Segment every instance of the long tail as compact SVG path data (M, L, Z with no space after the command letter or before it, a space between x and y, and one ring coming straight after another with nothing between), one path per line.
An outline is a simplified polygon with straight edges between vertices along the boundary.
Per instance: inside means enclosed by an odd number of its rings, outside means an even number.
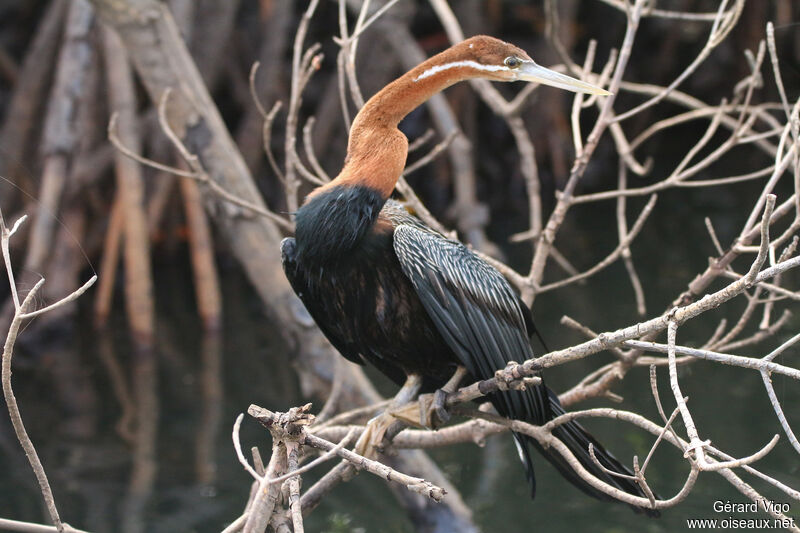
M553 435L565 444L586 470L596 477L608 484L630 494L646 498L646 494L634 480L611 475L595 463L589 453L589 443L593 446L595 458L609 471L630 476L634 473L619 461L576 421L571 421L553 430ZM541 425L565 413L556 394L543 384L523 392L511 391L500 394L518 396L513 400L506 396L505 401L493 402L503 415L525 420L535 424ZM618 501L597 489L581 478L560 454L553 448L544 448L535 439L514 432L514 438L534 496L536 488L533 464L528 445L532 445L568 480L583 492L603 501ZM649 516L656 517L660 515L658 510L630 505L635 512L643 512ZM502 413L511 406L512 413Z

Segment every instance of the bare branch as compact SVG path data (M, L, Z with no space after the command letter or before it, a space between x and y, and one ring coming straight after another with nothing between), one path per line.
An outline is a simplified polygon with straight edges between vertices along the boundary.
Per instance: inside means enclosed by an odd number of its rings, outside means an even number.
M335 447L330 449L320 456L302 467L293 470L282 476L269 480L270 484L280 483L292 477L297 476L309 471L319 465L329 460L338 455L339 450L347 446L358 433L357 428L350 428L347 433L339 442Z
M729 11L724 11L728 0L723 0L715 18L706 43L701 51L676 79L667 87L656 96L630 110L615 117L614 121L621 122L643 111L664 99L699 67L699 66L724 39L735 26L744 6L744 0L734 0L734 4Z
M7 531L13 531L25 533L50 533L58 531L62 531L65 533L88 533L86 531L74 528L65 523L62 522L63 529L61 530L54 526L47 526L29 522L25 522L0 518L0 529Z
M789 441L798 453L800 453L800 443L794 433L788 422L775 392L770 375L768 371L762 370L761 373L762 379L768 394L770 402L783 429Z
M232 436L233 443L236 454L239 461L248 473L257 481L261 481L262 476L257 473L249 463L243 454L239 435L241 423L245 414L240 413L237 417L233 427Z
M766 197L766 202L762 219L761 228L761 243L759 249L758 254L751 267L744 279L749 287L753 284L758 273L766 260L769 246L769 230L770 222L776 201L776 196L769 193Z

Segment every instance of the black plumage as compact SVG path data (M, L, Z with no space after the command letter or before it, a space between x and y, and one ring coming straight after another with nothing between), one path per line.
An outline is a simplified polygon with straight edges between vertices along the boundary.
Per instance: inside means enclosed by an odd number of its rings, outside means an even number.
M344 356L355 363L371 363L399 385L412 373L425 377L424 388L431 390L442 386L460 364L467 368L471 380L490 378L510 360L523 361L534 356L528 339L533 332L528 310L502 275L461 243L443 237L406 212L400 204L390 200L376 208L375 193L369 187L335 186L311 198L297 213L297 239L287 238L282 243L283 266L289 281L324 334ZM592 461L587 447L593 443L596 457L609 470L630 476L631 472L599 444L579 423L573 421L556 428L553 434L568 446L586 469L605 482L633 495L645 496L636 482L607 474ZM556 395L543 384L526 390L494 393L488 397L501 415L540 425L564 413ZM588 494L604 500L613 500L581 479L555 450L544 449L533 439L516 433L514 437L534 494L535 482L529 444L538 449L569 481ZM311 242L335 237L340 234L346 237L337 241ZM336 234L329 228L335 216ZM656 511L645 509L648 514L657 515Z
M361 243L364 236L372 227L385 201L377 191L365 186L334 187L316 196L313 203L306 205L296 213L296 226L297 258L304 263L337 263L347 252Z

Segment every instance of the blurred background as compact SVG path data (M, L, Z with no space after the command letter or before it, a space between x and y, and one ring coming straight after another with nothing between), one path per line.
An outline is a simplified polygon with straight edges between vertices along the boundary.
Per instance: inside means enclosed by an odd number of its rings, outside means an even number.
M129 307L137 292L127 273L138 264L121 251L120 201L107 125L112 110L100 22L76 0L3 0L0 4L0 205L7 223L26 213L32 218L11 242L21 292L45 275L42 305L71 292L98 270L107 277L75 303L27 323L17 342L13 383L24 420L50 478L63 520L92 532L218 532L242 512L251 482L235 458L229 432L234 419L252 403L280 411L312 400L319 409L325 398L309 397L292 364L294 353L254 292L229 246L200 208L197 186L163 171L143 168L142 190L152 290L141 295L152 310L151 327L136 321L144 315ZM268 110L276 100L288 102L293 38L307 3L287 0L172 0L168 3L210 91L269 208L284 216L288 210L282 184L263 154L262 119L249 92L248 77L254 61L262 63L253 84ZM602 504L582 495L540 460L537 498L533 502L509 437L492 437L483 448L465 444L429 453L459 490L483 531L672 531L684 529L685 518L713 518L712 502L744 498L715 474L703 475L688 500L654 521L632 514L626 506ZM464 238L525 273L531 259L531 241L509 238L529 228L527 195L515 142L504 120L493 113L466 83L447 90L447 99L472 147L474 211L455 210L453 163L444 155L409 176L409 182L434 215ZM736 236L764 183L758 180L730 187L666 190L632 250L647 298L647 318L666 309L715 253L702 219L711 218L724 247ZM715 444L733 454L751 454L780 431L758 374L699 363L682 369L684 393L691 396L694 416ZM680 89L706 103L719 104L749 72L745 50L756 50L771 20L790 104L800 95L800 5L790 0L748 1L736 28ZM616 263L585 283L540 295L532 308L550 350L584 340L558 322L566 314L601 332L641 321L624 267ZM429 56L450 45L437 17L426 1L402 0L362 37L355 64L365 98L406 70L408 38ZM345 154L347 131L342 115L336 66L339 2L322 0L310 24L306 44L319 42L324 57L303 95L300 125L315 117L309 138L322 168L330 175L338 173ZM416 526L381 480L363 474L332 492L306 522L309 531L416 531ZM459 0L451 5L466 35L489 34L517 44L544 66L561 62L547 37L546 5L540 1ZM709 23L648 17L642 22L624 80L667 86L702 49ZM554 194L568 177L573 155L569 117L572 95L537 89L521 114L535 147L545 214L554 206ZM597 65L602 65L625 34L625 14L599 0L556 1L559 37L573 61L582 64L590 39L597 40ZM0 413L0 517L47 523L38 487L4 409ZM581 271L617 245L614 206L610 201L576 208L559 233L560 248ZM653 159L652 173L635 179L638 187L663 179L705 131L705 124L687 123L647 142L637 152L639 160ZM143 87L136 81L134 94L141 154L167 164L181 164L162 131ZM600 422L586 424L617 456L646 455L652 440L635 428ZM603 139L580 186L583 193L616 188L617 156L612 141ZM622 406L658 421L645 369L636 369L613 391L624 398ZM678 454L665 448L657 456L647 480L663 495L676 492L687 472ZM784 439L759 466L764 472L796 487L800 476L798 458ZM712 178L764 167L771 158L752 147L707 168L699 178ZM564 390L613 357L605 353L546 373L550 388ZM736 320L745 303L739 302L687 325L687 338L707 339L723 316ZM400 126L412 142L432 128L429 112L421 107ZM632 136L675 111L668 103L636 117L626 126ZM718 0L670 0L657 3L660 9L715 12ZM776 390L791 419L800 396L797 386L776 378ZM270 437L250 421L243 428L243 443L268 452ZM282 166L286 115L278 113L269 142ZM65 42L79 43L70 50L71 86L55 84ZM779 100L770 69L764 68L763 86L753 96L754 103ZM800 319L792 317L782 332L751 354L760 355L798 330ZM381 375L366 369L381 394L395 391ZM632 108L642 98L622 92L616 109ZM9 292L3 284L3 332L10 319ZM211 271L202 271L203 258L196 243L209 245ZM597 118L591 109L584 113L584 134ZM504 83L497 87L508 98L521 89ZM425 153L442 138L434 135L420 152ZM303 481L307 486L325 471L320 468ZM796 348L780 357L796 363ZM662 389L667 396L666 373L661 374ZM347 11L351 28L358 12ZM578 407L606 405L593 400ZM640 210L643 198L629 203Z

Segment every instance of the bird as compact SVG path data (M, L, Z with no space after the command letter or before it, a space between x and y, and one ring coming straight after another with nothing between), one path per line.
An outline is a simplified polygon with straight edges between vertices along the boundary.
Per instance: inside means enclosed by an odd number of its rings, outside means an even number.
M476 381L490 378L509 361L523 361L535 357L529 340L534 328L530 310L496 269L463 244L432 229L390 197L407 161L408 139L397 127L404 117L436 93L460 81L479 78L502 82L521 81L540 83L575 92L609 95L604 89L538 65L523 49L493 37L479 35L465 40L428 59L384 87L367 101L352 122L345 161L338 177L311 191L295 214L295 235L281 241L282 265L288 280L323 334L345 358L359 364L371 364L397 384L429 390L441 390L461 378ZM608 484L634 496L648 497L625 466L574 420L554 428L553 435L564 443L588 472ZM534 387L492 393L487 397L501 416L541 425L565 413L556 394L542 382ZM614 499L584 481L553 447L546 449L530 436L512 433L534 497L536 486L531 448L537 449L567 480L587 494L606 501ZM649 515L659 514L654 508L630 506ZM590 457L590 444L597 459L601 467Z

